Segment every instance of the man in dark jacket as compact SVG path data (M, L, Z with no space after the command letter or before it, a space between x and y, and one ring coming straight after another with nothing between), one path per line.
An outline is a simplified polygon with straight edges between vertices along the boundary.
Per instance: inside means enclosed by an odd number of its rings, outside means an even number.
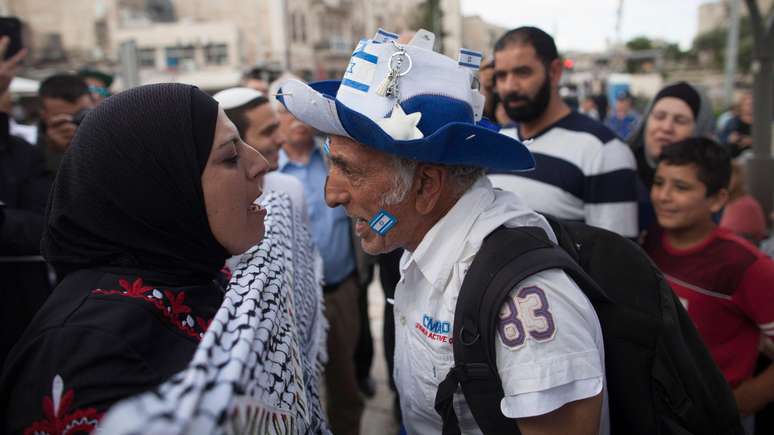
M51 181L46 171L43 157L40 151L20 138L10 135L7 113L0 112L0 204L0 281L0 297L4 301L1 305L0 314L3 323L0 327L0 367L8 353L48 294L50 290L47 266L40 255L40 240L44 226L44 212ZM0 61L0 93L5 92L15 72L18 63L24 55L24 51L5 61ZM0 60L8 43L7 37L0 40Z

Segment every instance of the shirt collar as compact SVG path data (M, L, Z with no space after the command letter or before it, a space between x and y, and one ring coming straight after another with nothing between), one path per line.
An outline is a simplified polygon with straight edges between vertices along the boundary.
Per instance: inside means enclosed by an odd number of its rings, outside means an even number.
M290 161L288 156L284 149L280 149L279 153L278 164L278 171L282 171L284 168L289 162Z
M309 162L308 164L304 165L291 161L284 149L280 149L279 154L278 167L278 171L282 171L287 165L292 165L300 167L308 166ZM318 158L322 159L322 154L321 150L319 146L315 146L312 151L310 155L309 161L310 163L313 159Z
M405 257L405 262L401 261L401 271L405 276L405 271L414 263L429 283L435 288L443 288L454 264L458 262L471 229L483 210L488 209L495 198L492 186L487 177L481 177L456 203L426 234L414 252Z

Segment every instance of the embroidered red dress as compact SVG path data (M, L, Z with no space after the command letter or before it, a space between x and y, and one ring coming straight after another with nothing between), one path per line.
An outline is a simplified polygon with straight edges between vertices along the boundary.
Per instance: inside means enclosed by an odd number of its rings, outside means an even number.
M221 304L223 295L221 284L215 282L188 286L166 286L162 277L141 271L91 270L73 272L57 287L8 357L0 382L0 420L7 433L23 433L70 434L91 432L106 409L119 400L154 387L186 367L210 321Z

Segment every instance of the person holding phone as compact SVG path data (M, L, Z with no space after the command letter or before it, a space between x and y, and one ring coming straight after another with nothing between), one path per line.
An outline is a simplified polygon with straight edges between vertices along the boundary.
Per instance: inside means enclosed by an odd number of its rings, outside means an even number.
M82 77L72 74L56 74L47 78L41 83L39 91L42 134L40 136L39 143L44 150L47 168L52 174L56 173L65 152L68 148L75 134L77 126L75 121L78 117L77 115L85 110L94 108L95 104L88 86Z
M40 241L44 225L44 211L51 182L46 172L42 156L35 147L18 137L11 135L9 131L9 114L0 109L0 296L5 301L14 301L2 304L0 308L0 318L3 322L0 332L0 367L5 357L50 292L50 287L47 268L40 254ZM20 50L8 59L5 55L12 39L4 35L0 40L0 95L7 91L27 50Z

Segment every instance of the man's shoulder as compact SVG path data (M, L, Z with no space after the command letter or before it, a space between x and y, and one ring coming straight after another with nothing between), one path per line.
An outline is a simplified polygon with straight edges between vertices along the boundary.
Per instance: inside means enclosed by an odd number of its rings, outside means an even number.
M754 263L760 258L766 256L748 241L725 228L717 228L714 239L699 255L712 255L716 256L717 260L729 264L735 264L741 267L748 267Z
M300 191L303 195L303 183L295 176L277 171L272 171L265 175L264 180L264 190L266 191L275 190L292 194Z
M747 240L724 228L720 228L714 241L714 249L722 259L725 264L735 265L740 271L744 278L754 277L761 278L765 276L774 279L774 261Z
M602 123L576 111L574 111L560 121L550 130L555 133L563 133L574 136L574 140L581 140L585 136L587 141L596 141L602 145L618 140L616 134L607 126Z
M25 159L37 158L42 159L43 156L40 147L31 144L21 137L13 135L9 135L5 142L4 146L0 146L0 150L5 150L12 158Z

